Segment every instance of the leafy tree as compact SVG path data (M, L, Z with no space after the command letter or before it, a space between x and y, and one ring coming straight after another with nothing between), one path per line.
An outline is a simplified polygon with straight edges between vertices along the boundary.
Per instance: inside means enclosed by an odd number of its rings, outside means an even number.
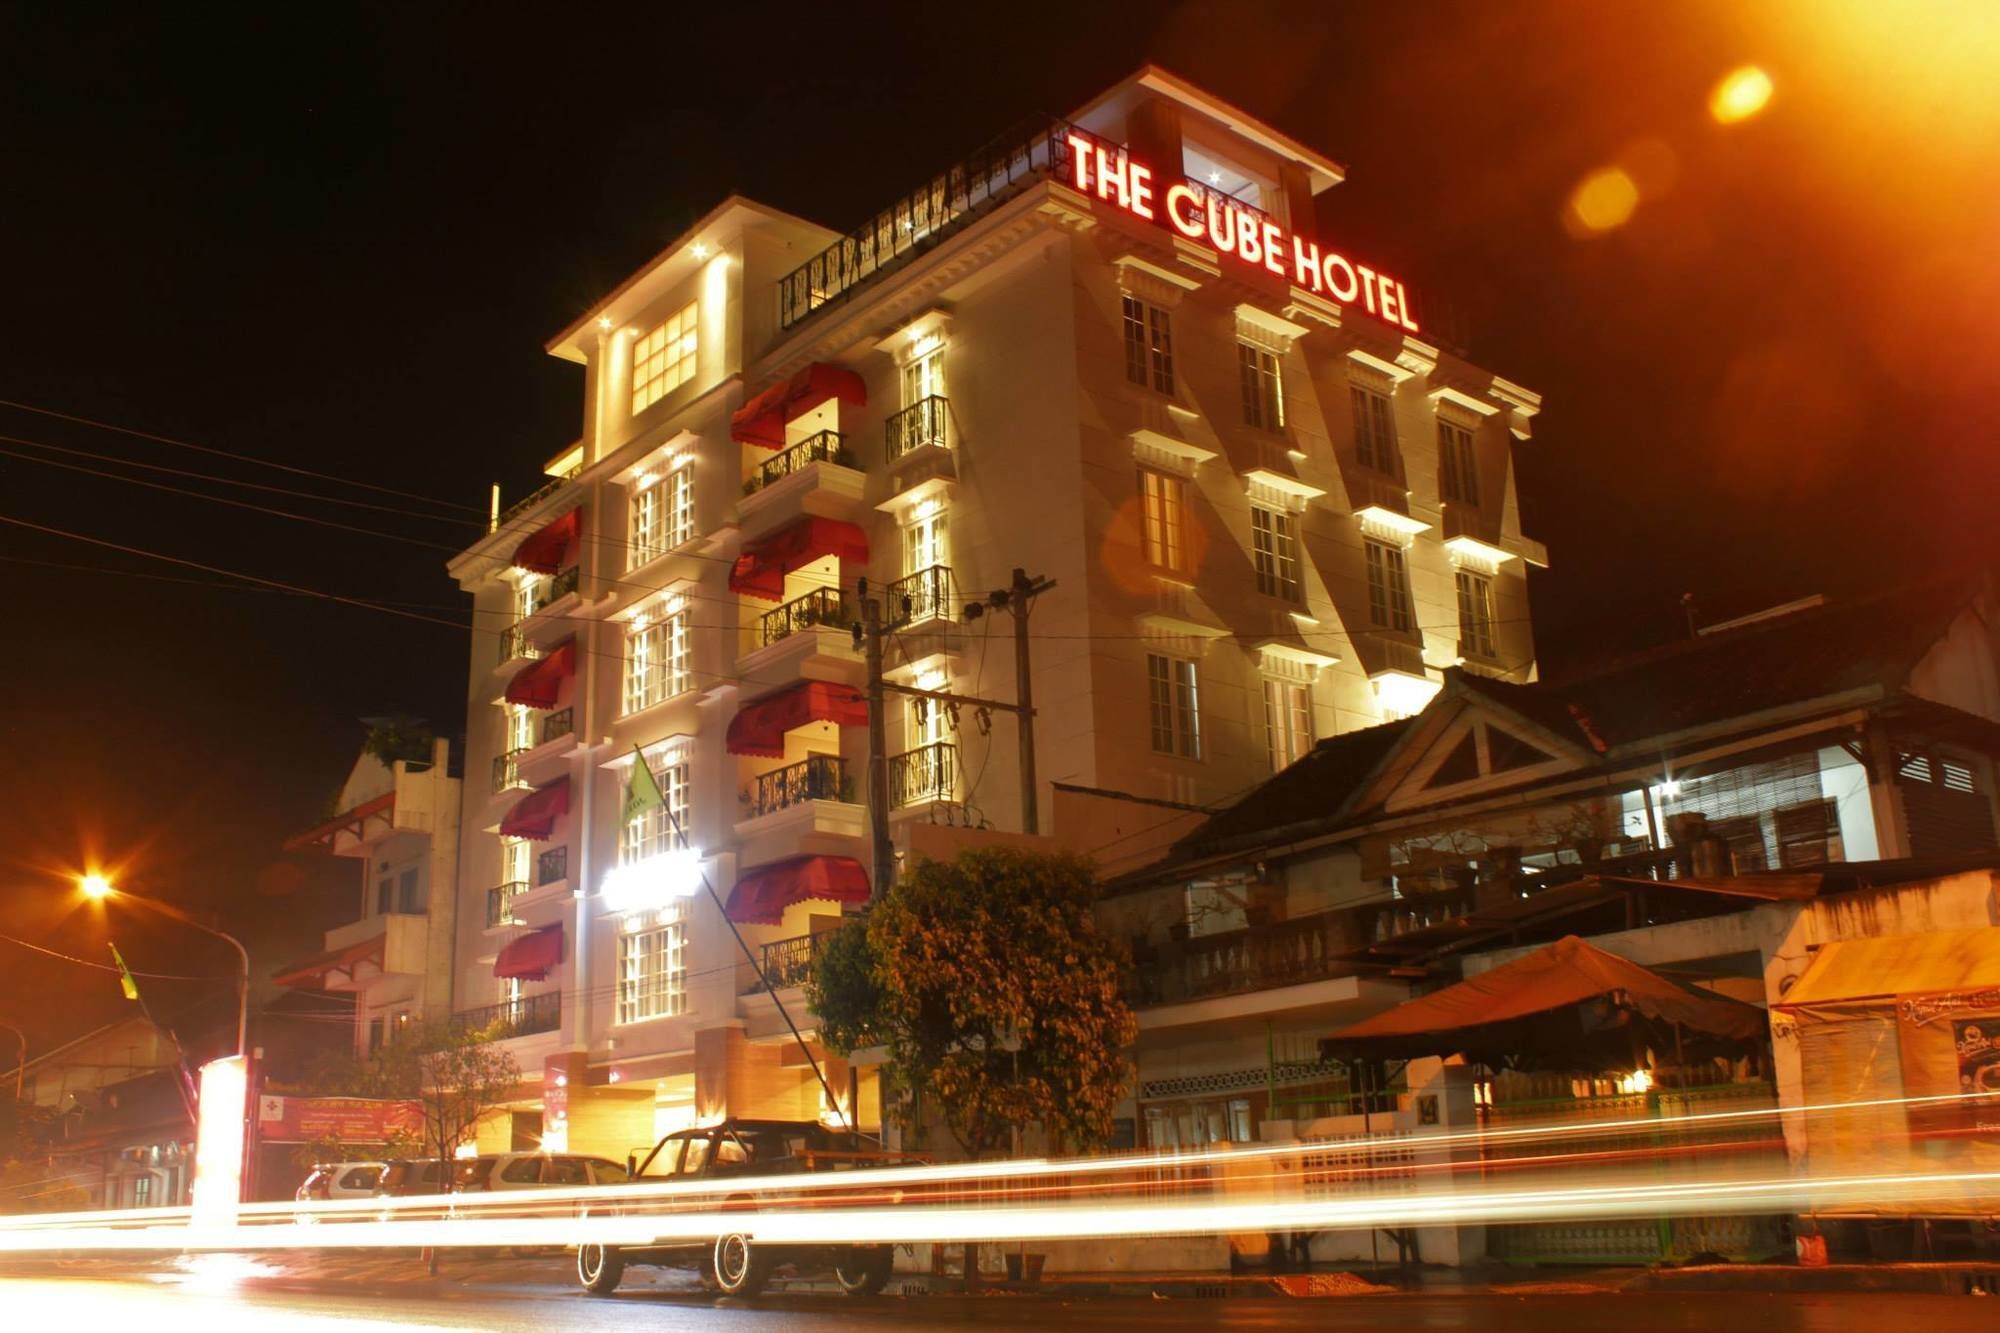
M1071 854L1038 854L996 847L965 851L951 862L920 861L863 917L842 928L824 943L808 987L823 1041L843 1054L864 1045L886 1044L892 1067L923 1103L935 1104L962 1147L976 1157L1007 1141L1012 1131L1040 1123L1053 1143L1080 1149L1109 1137L1114 1110L1133 1074L1128 1054L1137 1023L1123 996L1120 957L1094 927L1095 875L1089 862Z
M398 717L372 721L363 742L363 752L376 758L386 767L392 767L396 761L423 762L432 759L433 734L430 727L418 718Z
M324 1092L373 1098L415 1100L422 1111L421 1137L413 1147L425 1155L448 1161L457 1146L471 1138L480 1119L514 1092L520 1073L512 1056L495 1042L501 1032L476 1030L445 1022L432 1022L404 1030L364 1060L349 1057L319 1071L313 1080ZM323 1153L339 1145L322 1143L314 1148Z

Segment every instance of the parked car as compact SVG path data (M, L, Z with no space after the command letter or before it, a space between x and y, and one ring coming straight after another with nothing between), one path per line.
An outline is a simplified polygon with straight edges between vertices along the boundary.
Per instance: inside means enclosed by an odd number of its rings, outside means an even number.
M626 1166L606 1159L573 1154L511 1153L483 1155L455 1163L452 1188L459 1191L489 1191L623 1183L631 1177Z
M316 1165L296 1191L295 1199L301 1202L366 1197L374 1195L388 1164L380 1161L367 1162L347 1162Z
M419 1159L397 1159L388 1163L373 1193L378 1196L401 1197L449 1192L454 1162L442 1162L432 1158Z
M615 1291L627 1266L646 1265L694 1269L705 1285L729 1295L754 1297L780 1269L799 1274L830 1270L845 1293L861 1297L879 1292L891 1276L895 1246L883 1244L782 1245L758 1243L742 1232L695 1241L678 1238L644 1246L578 1245L577 1273L580 1286L595 1296ZM680 1131L663 1137L630 1177L635 1184L660 1180L715 1181L724 1192L732 1179L809 1172L862 1170L923 1160L909 1155L885 1152L868 1136L826 1129L816 1122L730 1120L714 1126ZM724 1195L723 1208L755 1206L749 1195ZM593 1203L584 1215L605 1206Z

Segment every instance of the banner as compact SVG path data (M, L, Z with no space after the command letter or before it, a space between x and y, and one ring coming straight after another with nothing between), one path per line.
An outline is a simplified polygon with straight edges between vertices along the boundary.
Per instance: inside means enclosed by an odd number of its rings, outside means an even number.
M382 1100L352 1097L309 1097L266 1095L258 1097L258 1137L265 1142L312 1142L324 1140L363 1143L379 1143L399 1135L419 1135L423 1125L421 1103L413 1100Z
M1968 1100L1912 1109L1911 1128L1925 1138L2000 1135L2000 987L1975 990L1900 998L1897 1009L1904 1092L1909 1097L1961 1095Z

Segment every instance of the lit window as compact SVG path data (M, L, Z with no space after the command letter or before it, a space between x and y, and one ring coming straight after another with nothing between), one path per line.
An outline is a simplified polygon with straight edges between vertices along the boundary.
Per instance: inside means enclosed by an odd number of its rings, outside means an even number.
M1398 631L1410 631L1415 627L1405 554L1401 548L1373 539L1364 539L1366 556L1371 622L1377 626Z
M525 839L502 837L501 842L502 861L501 880L503 884L526 885L530 879L530 866L532 855L530 843Z
M677 907L660 912L653 927L622 933L618 937L619 970L616 1020L620 1025L686 1013L686 940L685 921Z
M1201 758L1197 667L1195 661L1148 653L1148 666L1152 745L1156 752L1194 759Z
M1145 559L1158 569L1180 573L1187 572L1186 527L1186 485L1183 479L1142 467L1139 471Z
M1167 310L1127 295L1123 300L1123 323L1127 376L1132 382L1171 395L1175 389L1170 318Z
M507 704L506 709L506 738L505 751L510 753L531 748L535 745L535 723L533 711L524 705Z
M937 507L908 523L904 528L904 574L909 575L949 563L947 512L941 507Z
M1259 592L1293 601L1299 601L1301 590L1297 544L1297 517L1288 512L1253 504L1251 511L1254 561Z
M650 768L665 804L653 808L624 823L620 830L619 864L627 864L644 860L685 845L690 825L688 766L685 761L675 760ZM682 836L676 839L676 827Z
M1438 423L1438 437L1440 468L1440 494L1443 499L1475 506L1480 503L1478 474L1471 431L1440 419Z
M686 613L682 611L658 618L635 622L627 634L623 698L625 712L629 714L685 692L691 685L689 672Z
M1239 343L1239 361L1245 423L1254 427L1274 431L1281 430L1285 423L1283 403L1281 361L1272 351L1247 343Z
M943 373L943 353L941 345L904 365L902 379L904 407L911 407L929 397L945 397Z
M1272 769L1275 773L1302 758L1313 744L1310 689L1305 685L1267 678L1263 683L1264 708L1268 755Z
M686 461L664 478L633 492L630 503L630 529L628 568L635 568L685 544L694 538L693 469Z
M1491 580L1482 575L1462 570L1455 575L1459 620L1460 654L1467 656L1489 658L1495 656Z
M1395 431L1391 400L1386 394L1358 384L1350 384L1350 391L1354 422L1357 459L1361 465L1394 477L1401 477L1402 469Z
M693 378L696 370L696 304L690 304L658 327L634 341L631 351L632 412L635 416Z

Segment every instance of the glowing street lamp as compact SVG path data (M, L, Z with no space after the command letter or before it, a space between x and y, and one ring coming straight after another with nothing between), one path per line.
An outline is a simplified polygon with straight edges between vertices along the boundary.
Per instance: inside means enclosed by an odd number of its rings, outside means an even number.
M114 891L110 881L101 874L95 872L82 876L79 881L79 886L84 895L94 901L102 901L111 895Z
M249 962L246 948L236 937L218 929L205 925L180 909L162 901L128 893L116 888L104 874L92 872L78 878L78 887L85 897L98 902L113 900L144 906L183 924L225 941L237 951L239 957L237 1046L236 1051L239 1057L247 1055L247 1005L249 981Z

